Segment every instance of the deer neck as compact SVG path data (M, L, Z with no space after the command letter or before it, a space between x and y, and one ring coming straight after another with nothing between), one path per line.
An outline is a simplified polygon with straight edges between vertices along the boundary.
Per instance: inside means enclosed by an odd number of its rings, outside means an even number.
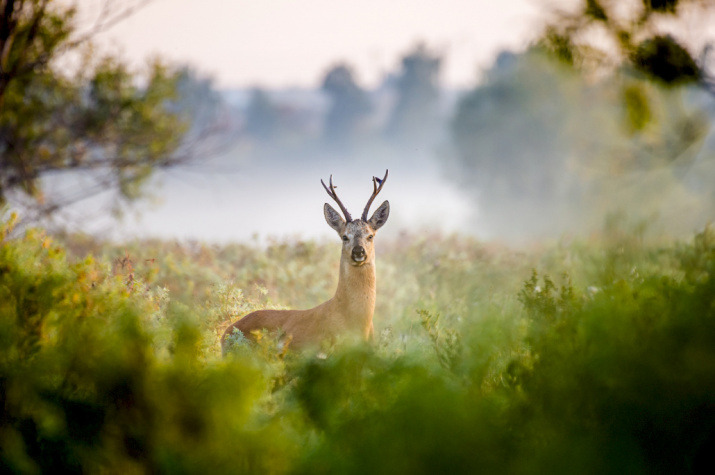
M341 259L338 285L334 299L345 317L355 322L362 321L367 324L371 323L375 305L376 288L375 267L374 260L358 267L351 265L346 255Z

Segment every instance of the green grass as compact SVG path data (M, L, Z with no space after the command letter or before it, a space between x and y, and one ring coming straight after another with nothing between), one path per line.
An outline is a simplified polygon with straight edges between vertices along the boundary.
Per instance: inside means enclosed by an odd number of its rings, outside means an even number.
M408 235L391 242L378 242L378 302L375 316L376 340L370 344L339 342L320 355L288 353L272 335L262 335L258 345L240 344L224 359L217 340L228 323L257 308L309 308L330 297L335 288L339 253L338 243L278 241L262 246L147 241L115 245L79 236L47 237L40 229L10 241L4 224L0 257L0 468L13 473L57 472L290 473L698 473L713 467L709 455L715 448L715 232L707 229L685 242L651 239L643 226L628 226L622 219L609 222L603 232L590 238L517 249L458 236Z

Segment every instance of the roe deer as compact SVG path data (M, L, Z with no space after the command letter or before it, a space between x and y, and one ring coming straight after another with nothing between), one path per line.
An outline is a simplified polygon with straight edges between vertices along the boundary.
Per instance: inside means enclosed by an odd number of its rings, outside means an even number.
M368 214L371 204L384 185L388 175L387 170L383 179L373 177L373 192L359 220L354 220L336 194L331 175L328 188L321 179L323 186L330 197L338 203L345 220L326 202L324 206L324 215L328 225L338 233L342 240L342 250L337 290L332 298L318 306L307 310L260 310L250 313L228 327L221 338L221 346L225 353L227 337L237 329L248 338L252 338L251 331L265 329L270 331L281 329L290 339L289 347L297 349L317 345L324 340L333 339L340 334L356 334L367 340L373 337L374 330L372 321L375 307L376 291L374 236L377 230L385 224L389 215L389 202L385 200L368 220Z

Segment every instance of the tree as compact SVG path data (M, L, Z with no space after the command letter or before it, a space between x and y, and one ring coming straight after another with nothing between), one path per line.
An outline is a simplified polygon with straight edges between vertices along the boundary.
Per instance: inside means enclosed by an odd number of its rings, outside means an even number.
M707 70L711 45L706 34L693 35L693 18L701 18L703 31L710 25L715 8L711 2L699 0L629 0L623 1L583 0L573 12L559 12L546 26L539 43L566 63L590 73L599 73L620 68L629 69L663 85L671 87L692 84L699 85L715 94L715 82Z
M712 187L705 185L715 172L715 163L701 147L711 124L696 96L687 102L674 100L683 92L619 72L596 80L585 80L580 71L557 60L538 46L520 54L502 53L481 84L460 98L450 129L454 153L455 176L479 202L481 225L498 235L515 237L557 235L565 231L590 229L603 223L604 214L627 208L632 215L675 219L687 226L703 224L703 216L712 216L712 207L702 193ZM631 122L646 120L628 116L622 90L636 97L631 101L641 101L639 114L647 115L647 123L634 130Z
M387 134L395 140L423 141L433 135L439 122L439 74L441 63L441 58L427 49L424 45L419 45L402 59L402 69L396 80L397 101L390 118L387 128Z
M251 93L250 101L246 113L246 119L245 130L247 134L261 141L268 141L274 138L279 134L280 118L278 108L271 100L266 91L260 88L254 88Z
M712 23L715 7L712 3L699 0L629 0L618 2L599 0L582 0L576 9L570 12L560 12L547 24L539 41L539 45L567 64L591 78L616 77L621 78L614 85L621 101L626 129L636 141L642 140L655 121L663 118L673 126L657 141L658 153L653 153L652 146L644 143L650 154L671 161L679 160L683 151L700 142L706 132L702 112L689 110L682 96L696 86L715 97L715 80L709 70L709 53L715 37L708 37L708 28ZM654 127L662 129L662 121ZM695 22L696 17L700 19L700 26Z
M452 134L455 146L469 173L471 182L494 201L527 199L535 202L551 198L562 179L560 172L565 171L565 161L568 153L561 136L575 114L571 105L579 100L573 86L574 78L541 54L532 52L525 54L501 53L483 84L467 94L459 101L452 123Z
M456 176L480 203L482 224L500 236L546 233L555 227L554 212L561 200L574 199L574 188L578 188L569 161L576 154L578 141L569 138L584 137L584 131L592 127L596 109L591 106L588 114L582 114L586 93L577 75L538 51L531 51L521 54L501 53L492 69L487 72L484 82L461 98L451 123L451 136L455 154ZM585 150L590 154L599 154L602 150L599 146ZM592 140L597 146L604 135L600 134Z
M95 25L87 31L80 31L76 9L65 2L50 0L0 0L0 203L10 203L34 210L38 217L48 215L61 208L109 189L117 189L116 206L138 197L145 182L154 169L184 162L190 155L182 138L188 122L171 110L170 104L176 97L178 72L157 61L151 62L142 74L133 71L117 57L97 54L92 45L93 36L130 14L147 1L124 2L120 7L108 1ZM45 178L82 170L92 177L92 184L58 196L47 197L42 191ZM72 70L60 67L59 61L70 57L79 65Z
M715 17L715 3L702 0L582 0L574 11L558 13L547 25L538 44L591 79L615 78L613 92L618 95L621 105L624 130L630 134L634 160L619 166L626 170L646 170L666 166L671 167L679 178L691 187L711 189L711 202L715 195L711 175L702 169L712 156L705 139L714 117L707 112L715 98L715 79L711 52L715 39L712 28Z
M545 27L542 37L523 54L502 54L482 83L460 99L451 129L459 180L479 198L481 219L490 230L501 235L532 236L587 229L602 224L605 214L627 210L630 215L652 219L656 215L674 231L677 223L686 230L712 219L714 160L706 140L712 125L711 109L715 98L712 76L708 68L707 35L693 35L693 18L708 18L708 13L715 13L712 3L695 0L632 0L628 1L582 0L576 9L558 12Z
M184 139L195 140L208 136L225 132L231 127L229 116L230 109L223 96L216 89L212 78L201 75L198 71L189 66L182 66L176 70L176 99L171 100L168 105L168 111L180 116L185 121L191 125Z
M702 111L689 105L693 100L685 100L686 95L693 96L693 89L700 89L715 97L715 80L709 68L709 54L715 37L707 30L712 24L715 7L712 2L697 0L631 0L616 2L604 0L582 0L574 11L559 13L545 28L538 45L590 79L610 80L621 102L625 131L629 133L637 149L657 160L642 158L636 161L639 168L657 166L670 162L682 161L683 151L693 147L701 148L710 123ZM653 130L657 130L660 136L653 141Z
M322 88L331 98L331 106L325 119L324 134L326 141L339 144L344 143L354 137L358 131L361 124L372 111L372 106L366 92L356 83L352 69L348 65L340 64L330 68L323 81Z

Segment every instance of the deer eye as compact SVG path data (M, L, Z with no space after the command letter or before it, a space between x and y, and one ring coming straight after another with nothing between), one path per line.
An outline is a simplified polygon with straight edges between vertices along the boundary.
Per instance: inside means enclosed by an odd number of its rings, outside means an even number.
M350 239L345 235L343 235L342 238L343 241L346 242Z
M373 235L369 235L367 238L368 241L371 241L372 240L374 236Z

